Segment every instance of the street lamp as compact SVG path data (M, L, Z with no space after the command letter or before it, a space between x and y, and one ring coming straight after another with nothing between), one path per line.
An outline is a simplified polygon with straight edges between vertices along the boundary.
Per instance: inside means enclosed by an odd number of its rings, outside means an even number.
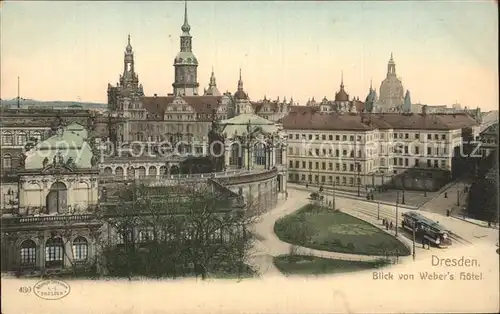
M396 214L395 231L395 235L397 238L398 234L398 209L399 195L399 191L397 191L396 209Z
M357 182L357 195L360 196L360 173L361 167L359 163L355 164L357 165L357 180L356 178Z
M412 231L413 235L412 239L413 241L413 248L412 253L413 259L414 261L416 257L415 256L415 220L413 223L413 233Z
M405 204L405 180L407 175L406 171L403 175L402 184L402 204Z

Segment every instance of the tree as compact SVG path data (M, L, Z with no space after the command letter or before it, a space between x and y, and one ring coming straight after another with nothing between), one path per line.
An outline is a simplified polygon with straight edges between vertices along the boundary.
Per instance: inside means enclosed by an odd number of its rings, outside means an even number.
M117 195L115 203L107 208L105 215L109 227L119 238L118 245L107 245L105 249L106 264L111 273L131 277L136 274L175 277L192 274L206 278L211 274L236 273L240 276L248 264L250 249L254 238L249 228L262 215L262 207L255 202L242 203L240 196L220 186L214 181L209 187L196 184L156 188L133 184Z

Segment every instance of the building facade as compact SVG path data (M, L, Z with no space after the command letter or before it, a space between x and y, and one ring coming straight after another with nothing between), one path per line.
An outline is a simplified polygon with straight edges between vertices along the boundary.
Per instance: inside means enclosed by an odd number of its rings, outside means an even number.
M388 113L370 114L349 114L327 113L316 111L295 111L283 119L283 125L288 137L288 179L294 182L313 183L329 185L359 187L364 188L385 185L421 190L435 190L451 178L454 155L461 146L463 128L477 128L476 122L466 115L456 116L449 115L411 114Z

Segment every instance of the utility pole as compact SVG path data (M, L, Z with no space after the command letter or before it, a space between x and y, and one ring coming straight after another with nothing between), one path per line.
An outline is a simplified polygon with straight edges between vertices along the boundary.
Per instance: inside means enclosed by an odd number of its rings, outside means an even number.
M414 262L415 260L415 220L413 223L413 233L412 231L413 235L412 239L413 241L413 247L412 254Z
M333 202L332 200L333 210L337 209L336 208L335 195L335 182L336 181L332 180L333 194L332 193L333 197Z
M380 201L378 201L377 204L377 220L380 220Z
M398 209L399 195L399 191L397 191L396 209L396 214L395 231L395 235L397 238L398 234Z

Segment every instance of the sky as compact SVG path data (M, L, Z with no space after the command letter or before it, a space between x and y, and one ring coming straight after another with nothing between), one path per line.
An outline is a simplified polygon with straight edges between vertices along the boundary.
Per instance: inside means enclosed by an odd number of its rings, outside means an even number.
M210 73L213 66L219 91L236 92L240 67L245 89L251 99L286 97L303 104L310 98L333 98L339 87L342 73L346 90L350 95L365 100L372 80L378 91L387 71L387 63L392 51L396 65L396 72L411 95L412 102L433 105L451 105L457 102L471 108L479 107L484 110L498 109L498 18L496 1L468 1L308 1L300 2L274 1L260 2L240 1L188 2L188 17L193 39L193 50L199 62L198 77L201 92L208 85ZM17 77L20 77L20 94L22 98L42 100L65 100L106 103L107 83L115 85L123 69L123 56L129 33L135 56L135 68L147 96L171 94L174 71L173 60L179 49L185 2L168 1L36 2L2 2L0 9L1 99L17 98Z

